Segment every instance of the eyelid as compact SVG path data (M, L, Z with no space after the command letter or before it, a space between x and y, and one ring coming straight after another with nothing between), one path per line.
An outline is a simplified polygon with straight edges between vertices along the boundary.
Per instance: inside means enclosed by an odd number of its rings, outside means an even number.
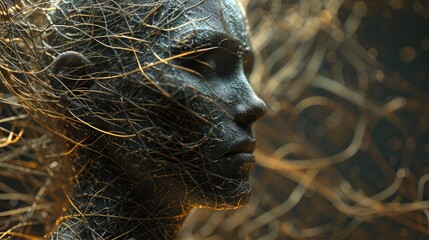
M255 54L251 49L247 49L243 54L243 58L242 56L243 61L243 65L244 71L247 77L250 77L250 75L253 71L255 62Z
M243 55L244 51L243 47L236 41L229 39L224 39L223 41L219 43L219 48L220 48L231 53L232 54L237 54L241 57ZM223 46L221 45L225 43L226 43L226 46Z
M171 46L173 53L177 54L192 50L215 47L222 48L229 51L234 54L239 53L240 57L243 53L248 47L239 39L231 36L225 33L216 31L208 30L194 30L192 31L183 33L175 40L175 44Z

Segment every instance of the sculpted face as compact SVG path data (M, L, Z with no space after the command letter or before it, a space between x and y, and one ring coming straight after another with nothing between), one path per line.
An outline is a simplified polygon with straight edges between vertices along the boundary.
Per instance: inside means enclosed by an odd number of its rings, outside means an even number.
M134 50L108 49L114 57L101 58L92 51L105 54L105 43L95 47L89 46L82 47L78 42L63 49L80 52L84 56L80 62L84 64L88 59L93 63L91 79L83 84L74 84L77 100L70 97L62 97L64 103L73 115L83 119L92 139L92 145L97 151L115 162L143 188L158 188L166 197L179 198L191 204L221 209L235 208L247 203L250 195L249 175L255 161L252 154L256 144L251 129L252 124L266 113L266 106L255 94L248 82L248 77L252 69L253 56L248 37L249 33L240 7L235 0L178 1L163 4L153 15L148 15L149 10L136 10L131 25L132 38L145 40L140 42L124 38L110 44L117 46L123 41ZM65 62L58 56L52 72L62 74L67 67L56 62ZM151 27L145 26L145 20ZM117 29L124 29L125 24Z

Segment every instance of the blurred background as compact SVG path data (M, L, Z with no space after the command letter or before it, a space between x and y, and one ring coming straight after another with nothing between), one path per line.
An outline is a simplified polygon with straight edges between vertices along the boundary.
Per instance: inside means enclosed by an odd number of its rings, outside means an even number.
M429 188L427 183L429 176L429 1L395 0L360 1L346 0L243 0L253 32L253 44L259 55L252 78L253 86L270 107L269 113L254 129L258 138L257 164L253 179L254 193L250 204L239 210L228 212L214 212L207 210L197 210L188 219L186 227L181 232L182 239L407 239L429 239Z
M242 0L251 26L253 45L258 55L251 81L256 91L270 107L268 115L253 128L258 140L257 163L252 179L253 195L249 204L241 209L232 211L216 211L197 209L188 217L179 239L242 239L246 240L295 239L428 239L429 233L429 157L429 0L415 0ZM41 163L28 161L39 154L31 149L32 139L39 144L45 140L38 137L44 130L31 123L14 98L0 85L0 239L40 239L44 231L37 219L46 219L56 195L45 196L49 172L40 168ZM25 128L31 128L34 136L26 136L27 142L18 141ZM33 230L32 234L25 231L28 226ZM18 178L20 185L12 185Z

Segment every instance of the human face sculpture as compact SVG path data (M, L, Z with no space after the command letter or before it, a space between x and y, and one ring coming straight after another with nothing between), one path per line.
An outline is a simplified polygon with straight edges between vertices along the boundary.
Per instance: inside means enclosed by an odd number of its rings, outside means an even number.
M159 189L166 198L178 198L191 205L221 209L238 208L249 201L250 191L249 174L256 160L252 154L256 145L251 128L252 124L266 113L266 104L255 95L248 81L253 62L253 54L249 41L249 33L242 10L235 0L205 0L177 1L162 4L156 12L144 14L138 10L131 14L143 22L153 19L151 23L152 35L140 44L132 44L134 52L118 53L120 47L110 52L118 57L118 61L113 57L97 68L97 60L93 60L96 69L91 81L79 86L75 92L76 99L66 101L69 108L77 110L72 115L84 119L86 127L93 131L89 134L93 139L93 148L116 163L131 177L143 192L145 188ZM123 75L115 73L118 77L105 77L106 70L103 66L116 65L122 69ZM103 53L105 44L98 47L88 46L79 51L85 57L89 48ZM132 23L133 38L139 38L137 29L148 29ZM61 72L63 61L57 60L53 65L57 73Z
M252 154L256 145L251 129L252 124L266 112L266 105L256 96L248 82L248 78L253 66L253 55L248 36L249 32L244 19L243 13L235 0L227 1L204 1L187 15L194 19L199 19L177 32L177 42L182 42L181 52L189 44L196 50L214 47L214 49L199 54L195 54L178 62L180 66L190 69L190 71L181 71L177 77L197 89L210 99L211 104L207 104L205 110L196 110L209 117L214 126L205 129L208 135L212 133L215 137L201 145L201 151L204 156L200 165L205 173L199 181L199 192L204 193L200 196L203 203L215 208L235 208L247 203L250 193L249 174L256 160Z

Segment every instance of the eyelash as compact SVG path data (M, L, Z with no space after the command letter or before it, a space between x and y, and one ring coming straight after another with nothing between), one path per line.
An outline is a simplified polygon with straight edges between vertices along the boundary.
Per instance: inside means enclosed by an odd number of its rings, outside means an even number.
M245 74L248 79L250 78L250 74L253 72L255 60L254 56L252 52L247 52L242 55L243 62L243 69Z

